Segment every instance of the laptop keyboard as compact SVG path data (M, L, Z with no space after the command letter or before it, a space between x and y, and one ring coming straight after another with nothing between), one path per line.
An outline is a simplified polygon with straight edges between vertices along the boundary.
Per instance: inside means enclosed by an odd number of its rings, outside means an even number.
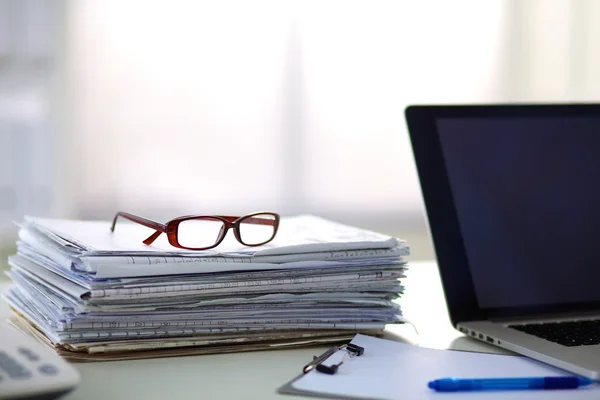
M578 346L595 345L600 344L600 319L596 320L584 320L559 322L537 323L518 325L510 325L507 327L526 333L566 346Z

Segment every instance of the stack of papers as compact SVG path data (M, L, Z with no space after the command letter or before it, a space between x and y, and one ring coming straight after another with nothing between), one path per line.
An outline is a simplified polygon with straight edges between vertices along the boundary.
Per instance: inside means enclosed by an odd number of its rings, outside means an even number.
M373 334L381 332L387 324L404 322L398 304L394 301L404 292L401 283L409 250L405 241L308 215L281 218L277 235L273 241L258 247L244 247L230 234L217 248L204 251L181 250L170 245L163 234L150 247L141 242L152 231L141 225L123 222L111 233L109 221L56 220L27 217L20 225L17 254L8 258L11 269L7 274L14 282L4 296L14 311L13 324L53 346L65 357L83 360L104 360L264 349L320 343L348 341L358 332Z

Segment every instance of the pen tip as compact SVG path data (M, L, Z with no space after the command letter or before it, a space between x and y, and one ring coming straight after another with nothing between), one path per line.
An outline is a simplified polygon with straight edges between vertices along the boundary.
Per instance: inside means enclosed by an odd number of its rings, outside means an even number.
M579 385L582 386L586 386L590 385L594 383L594 380L587 378L583 377L579 377L578 379L579 381Z
M428 383L428 387L431 389L437 390L438 386L436 381L431 381L429 382Z

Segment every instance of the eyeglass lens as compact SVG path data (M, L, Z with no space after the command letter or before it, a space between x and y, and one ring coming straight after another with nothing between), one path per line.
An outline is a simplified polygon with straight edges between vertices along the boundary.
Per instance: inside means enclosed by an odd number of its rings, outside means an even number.
M259 214L247 217L241 220L239 224L239 234L242 242L247 245L257 245L271 240L275 233L275 216L268 214Z
M192 248L200 248L209 247L215 244L221 235L221 230L225 229L224 222L220 219L208 217L204 217L201 219L191 219L183 221L179 223L177 235L179 244L182 246ZM246 245L257 245L271 240L275 233L275 216L268 214L259 214L246 217L239 222L239 233L242 243Z
M202 219L191 219L183 221L179 224L177 234L177 240L181 246L192 248L200 248L209 247L215 244L220 235L220 232L223 227L224 230L224 224L222 220L206 217Z

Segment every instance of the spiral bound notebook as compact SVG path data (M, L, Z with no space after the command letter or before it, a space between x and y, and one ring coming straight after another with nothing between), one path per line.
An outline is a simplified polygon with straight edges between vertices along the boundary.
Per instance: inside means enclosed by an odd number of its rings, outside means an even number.
M321 373L314 369L297 377L279 389L278 393L314 396L323 398L396 400L405 399L462 399L467 396L473 399L485 398L506 399L600 399L600 385L595 385L580 389L556 391L547 390L531 391L505 391L438 393L428 388L427 383L433 380L446 377L467 378L533 377L538 376L571 376L571 374L553 367L522 356L502 355L431 349L358 334L350 343L364 348L364 353L357 357L346 357L343 361L344 351L338 352L323 362L329 365L342 363L334 374Z

